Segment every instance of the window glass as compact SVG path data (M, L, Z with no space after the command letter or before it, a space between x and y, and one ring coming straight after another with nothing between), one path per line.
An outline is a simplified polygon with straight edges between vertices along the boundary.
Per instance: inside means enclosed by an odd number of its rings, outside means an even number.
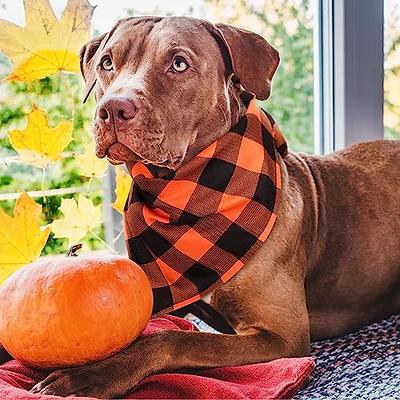
M92 97L82 106L83 82L79 74L63 74L54 75L40 80L25 82L2 81L0 85L0 209L11 215L21 190L27 191L35 201L42 206L41 221L42 227L64 216L60 209L62 199L78 199L79 195L87 197L96 205L104 204L103 213L111 208L110 198L114 197L111 179L83 177L73 154L84 152L85 146L93 139L91 133L91 120L95 105ZM207 19L213 22L223 22L235 25L261 34L280 52L281 63L274 79L271 99L260 104L274 117L288 141L290 150L313 152L313 15L311 7L312 0L134 0L89 0L93 5L97 4L92 23L93 35L97 35L110 29L117 20L124 17L154 14L159 15L185 15ZM8 133L13 130L24 129L27 123L26 115L32 110L33 103L45 111L51 128L68 119L73 120L73 140L65 149L61 159L45 170L29 165L21 160L10 144ZM103 249L105 245L102 240L106 239L111 246L115 232L115 223L107 217L102 223L95 226L82 240L87 250ZM23 0L0 0L0 17L24 27L24 15ZM57 254L67 251L68 241L62 238L56 238L51 234L42 254ZM0 53L0 79L8 75L12 67L7 57ZM68 0L49 0L56 14L60 16Z
M397 0L385 0L384 45L384 55L385 53L384 66L385 73L384 80L384 115L385 137L392 139L400 139L400 2Z

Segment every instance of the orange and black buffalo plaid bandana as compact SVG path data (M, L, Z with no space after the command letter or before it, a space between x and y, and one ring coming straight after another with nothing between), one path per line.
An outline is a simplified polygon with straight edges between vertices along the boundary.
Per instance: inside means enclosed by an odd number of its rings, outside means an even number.
M129 256L143 268L152 285L154 297L153 315L172 311L196 301L227 281L237 273L267 238L275 223L281 188L281 173L276 153L285 156L287 151L286 143L279 129L271 117L256 106L255 100L251 98L245 115L236 126L177 170L162 178L155 177L145 165L139 162L134 165L131 172L133 183L124 212L125 234Z

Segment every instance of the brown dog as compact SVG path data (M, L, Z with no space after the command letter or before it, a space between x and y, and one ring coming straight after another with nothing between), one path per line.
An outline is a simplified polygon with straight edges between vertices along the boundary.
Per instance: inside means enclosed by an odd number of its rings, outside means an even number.
M276 225L266 243L236 276L212 294L212 304L233 326L238 335L221 335L176 331L164 332L135 342L121 353L94 364L55 372L33 389L35 393L62 395L76 394L106 398L121 396L151 374L185 368L217 367L268 361L280 357L294 357L308 354L310 340L338 336L398 311L400 307L400 145L392 140L357 145L324 157L292 153L280 160L283 178L283 195ZM139 160L153 165L159 174L178 167L226 132L238 121L245 111L233 78L238 76L244 88L255 93L262 100L270 95L270 82L279 62L278 54L261 36L222 24L214 26L204 21L181 17L158 18L157 17L123 19L108 33L89 42L82 50L82 71L89 90L95 89L98 106L94 122L97 155L130 165Z

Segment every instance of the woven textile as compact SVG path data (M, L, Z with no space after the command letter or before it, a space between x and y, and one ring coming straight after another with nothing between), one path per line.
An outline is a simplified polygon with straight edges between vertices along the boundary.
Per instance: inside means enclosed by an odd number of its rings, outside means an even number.
M295 396L295 400L328 400L332 399L343 400L396 400L400 399L400 313L365 327L358 331L339 338L320 341L311 343L311 355L315 358L316 368L312 373L307 384ZM217 333L197 317L189 316L188 319L201 331Z
M294 397L298 399L341 399L345 400L400 399L400 315L394 315L386 319L363 328L357 332L349 334L344 337L312 343L311 354L315 357L316 367L307 386Z
M125 208L124 218L125 234L129 256L143 268L151 283L155 300L153 314L159 314L175 310L197 300L234 276L267 238L275 222L280 199L281 181L280 167L277 154L285 157L287 150L286 143L273 119L258 107L253 97L248 103L247 112L235 127L178 169L161 178L155 177L147 166L139 162L134 165L131 172L133 183Z

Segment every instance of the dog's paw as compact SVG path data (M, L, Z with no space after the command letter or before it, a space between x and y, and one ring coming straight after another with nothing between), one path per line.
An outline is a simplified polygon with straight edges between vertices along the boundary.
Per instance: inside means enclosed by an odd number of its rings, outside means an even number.
M71 395L93 397L103 399L120 398L131 390L145 378L158 370L151 361L145 357L151 353L145 349L154 348L150 343L154 340L159 349L157 335L152 336L144 339L137 339L132 345L118 353L102 361L77 367L64 369L53 372L47 378L40 382L31 389L32 393L44 395L73 396Z
M31 389L31 393L44 395L71 396L84 396L100 398L112 398L125 393L118 393L118 386L111 376L107 376L107 371L101 368L97 368L93 366L85 366L59 370L52 373L45 379L37 384Z

